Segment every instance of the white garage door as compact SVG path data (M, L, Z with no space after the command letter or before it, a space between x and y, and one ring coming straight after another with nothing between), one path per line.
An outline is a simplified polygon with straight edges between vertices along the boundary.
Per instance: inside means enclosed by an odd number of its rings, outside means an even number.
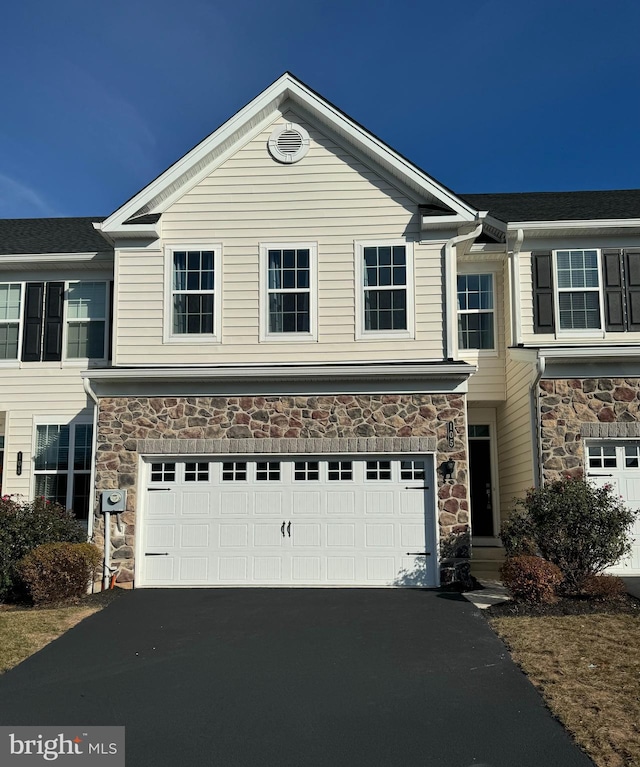
M386 457L287 458L269 457L231 459L183 458L146 460L147 490L139 531L141 537L136 582L138 586L288 585L437 586L433 457Z
M588 476L598 485L611 484L616 494L622 496L626 505L633 509L640 509L640 442L622 443L605 442L587 446L588 460ZM637 518L633 529L633 544L631 554L609 570L612 572L624 575L640 574L640 519Z

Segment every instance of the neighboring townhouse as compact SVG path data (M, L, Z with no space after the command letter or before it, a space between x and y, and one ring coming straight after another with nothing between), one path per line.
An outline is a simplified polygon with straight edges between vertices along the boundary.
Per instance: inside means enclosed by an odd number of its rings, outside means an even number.
M59 500L87 520L88 532L106 552L106 572L115 572L119 583L140 586L288 585L432 586L469 577L470 525L475 552L497 550L500 520L528 486L566 471L606 475L633 504L640 500L638 380L635 376L638 309L635 288L640 279L633 244L640 241L640 192L483 195L455 195L291 75L286 74L107 218L0 221L0 430L4 444L2 491ZM640 571L637 554L623 567Z

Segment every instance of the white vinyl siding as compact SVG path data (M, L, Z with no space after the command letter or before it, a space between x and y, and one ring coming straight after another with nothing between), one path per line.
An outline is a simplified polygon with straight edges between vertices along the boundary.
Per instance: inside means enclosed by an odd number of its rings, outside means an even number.
M274 123L289 121L304 124L312 139L310 152L299 162L288 166L275 162L265 147L273 126L267 128L167 209L162 218L163 245L176 248L188 243L220 242L224 243L222 294L224 308L219 345L207 345L185 341L179 346L163 343L163 257L159 248L119 251L117 339L117 365L192 364L299 361L302 353L308 362L389 359L442 359L442 243L419 243L418 202L298 116L289 113ZM356 286L354 241L380 242L391 239L414 244L415 338L384 338L356 342ZM318 248L317 283L317 343L294 339L276 344L260 343L261 316L260 291L260 245L268 243L308 243L311 238Z

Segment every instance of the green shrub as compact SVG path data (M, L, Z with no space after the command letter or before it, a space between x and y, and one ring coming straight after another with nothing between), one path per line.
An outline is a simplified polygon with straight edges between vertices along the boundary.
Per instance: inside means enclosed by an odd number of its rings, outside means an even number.
M582 594L597 599L618 599L627 593L626 586L622 578L610 575L589 575L583 580L582 587Z
M91 543L61 543L49 543L36 547L17 563L16 569L34 604L62 601L83 596L95 578L102 559L100 550Z
M60 541L73 542L86 542L87 535L83 525L76 520L72 512L68 511L58 504L48 502L42 498L37 498L32 502L20 501L12 496L5 496L0 499L0 601L17 597L19 585L15 570L16 563L30 551L41 544Z
M556 589L562 582L563 578L560 569L553 564L539 557L523 555L507 558L501 569L502 580L515 599L526 602L537 603L551 603L557 600Z
M564 578L563 589L569 593L579 593L586 577L600 573L629 553L631 545L630 529L637 513L625 507L621 499L613 493L610 485L598 487L581 478L567 477L528 491L525 498L516 502L516 510L510 518L504 522L501 537L508 556L523 554L536 554L558 566Z

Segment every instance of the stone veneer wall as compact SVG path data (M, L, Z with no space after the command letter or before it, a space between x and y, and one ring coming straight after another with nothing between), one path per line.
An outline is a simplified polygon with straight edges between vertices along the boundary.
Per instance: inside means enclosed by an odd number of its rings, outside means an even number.
M585 470L584 451L584 438L640 437L640 378L590 378L586 379L571 379L541 380L539 386L539 396L541 427L542 472L544 481L551 481L565 474L579 475Z
M127 488L127 511L120 516L125 530L112 529L112 564L119 568L118 583L131 583L133 579L138 456L145 453L176 454L353 453L436 452L436 469L450 458L456 461L455 478L445 480L438 470L438 520L441 538L458 537L467 544L454 551L443 573L444 582L468 577L468 536L469 512L467 486L466 419L464 398L458 394L413 394L409 395L364 395L237 397L132 397L102 398L99 404L96 469L96 489ZM97 545L104 546L103 516L97 512L94 527L94 539ZM449 449L447 439L447 421L454 424L454 448Z

